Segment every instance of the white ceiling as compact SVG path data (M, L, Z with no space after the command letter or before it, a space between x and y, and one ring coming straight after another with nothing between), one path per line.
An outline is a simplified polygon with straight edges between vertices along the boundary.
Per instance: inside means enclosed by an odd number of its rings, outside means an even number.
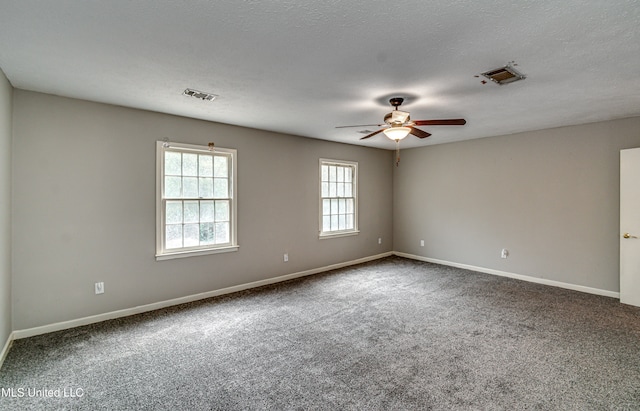
M334 141L393 149L395 144L381 134L360 142L362 128L336 129L340 125L381 123L391 96L406 97L403 109L411 112L412 119L466 118L466 126L420 127L434 135L424 141L410 136L401 143L404 148L640 115L640 0L441 0L351 1L329 0L217 0L213 1L131 0L0 0L0 66L14 87L29 90ZM510 85L482 84L478 74L504 65L514 60L527 79ZM187 87L220 95L214 102L206 102L181 95Z

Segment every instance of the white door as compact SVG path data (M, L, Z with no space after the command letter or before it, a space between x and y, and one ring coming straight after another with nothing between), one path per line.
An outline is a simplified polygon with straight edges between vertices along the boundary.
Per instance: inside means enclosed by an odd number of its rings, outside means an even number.
M640 307L640 176L640 148L621 150L620 163L620 280L620 302Z

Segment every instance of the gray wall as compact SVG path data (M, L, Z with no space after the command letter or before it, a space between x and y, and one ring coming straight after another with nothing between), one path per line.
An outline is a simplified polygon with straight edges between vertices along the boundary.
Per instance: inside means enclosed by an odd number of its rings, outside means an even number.
M412 149L403 151L401 163L394 173L394 249L398 251L451 262L470 265L616 292L619 288L619 149L640 147L640 118L627 119L553 129ZM500 259L501 248L507 248L510 252L508 259ZM425 239L425 246L420 248L420 239Z
M18 330L148 304L366 257L393 250L438 259L618 292L619 149L640 146L640 117L404 150L399 168L393 167L393 152L352 146L23 91L13 90L13 149L0 151L0 196L3 206L0 215L1 298L0 331L5 340L11 330L11 297L13 301L13 329ZM239 252L155 262L155 141L163 138L200 145L213 141L219 146L239 149ZM361 235L328 240L317 239L318 161L320 157L359 161ZM11 86L3 76L0 81L1 146L11 147ZM93 283L105 281L105 295L93 295ZM10 190L9 179L13 182L13 216L9 217ZM510 249L509 259L500 259L500 248ZM290 262L282 262L282 253L289 252Z
M0 69L0 350L2 349L12 330L11 307L11 158L12 136L12 87Z
M321 141L30 92L14 90L13 203L13 291L14 329L18 330L181 297L371 256L392 250L392 152ZM219 147L237 148L238 152L238 228L240 248L237 252L155 262L155 141L164 139L201 145L213 141ZM361 235L327 240L318 240L318 161L319 157L359 161L359 218ZM93 288L96 281L105 281L105 294L96 296ZM289 263L283 263L283 252L289 252ZM378 246L377 237L383 237L383 244Z

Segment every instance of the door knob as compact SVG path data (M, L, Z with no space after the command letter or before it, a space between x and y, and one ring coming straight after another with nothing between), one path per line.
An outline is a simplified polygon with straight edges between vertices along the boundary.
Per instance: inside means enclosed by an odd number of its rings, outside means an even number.
M631 235L628 233L624 233L623 236L623 238L627 239L632 238L638 238L637 236Z

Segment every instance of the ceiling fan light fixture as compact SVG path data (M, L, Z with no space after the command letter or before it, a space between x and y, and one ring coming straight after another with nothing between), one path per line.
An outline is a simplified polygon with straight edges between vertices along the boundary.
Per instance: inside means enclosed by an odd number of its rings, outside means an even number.
M398 127L393 127L387 128L383 130L384 134L390 139L394 141L398 141L404 139L411 131L411 127L400 126Z

